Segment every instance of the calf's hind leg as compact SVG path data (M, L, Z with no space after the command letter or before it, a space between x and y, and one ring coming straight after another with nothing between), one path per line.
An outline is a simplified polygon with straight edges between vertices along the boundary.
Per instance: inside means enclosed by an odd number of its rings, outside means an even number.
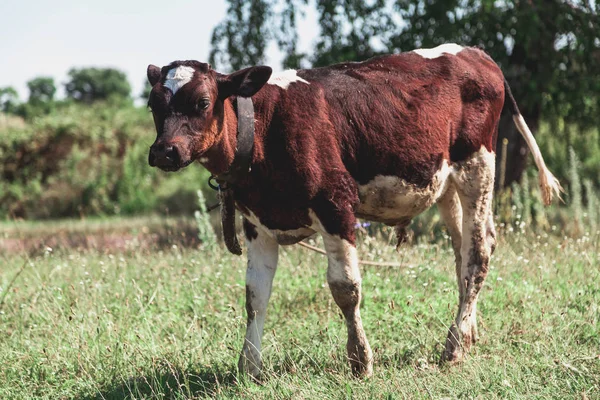
M495 235L491 234L493 230L492 209L491 205L493 192L495 155L483 149L470 159L462 163L451 176L460 200L462 211L462 234L460 248L460 269L457 265L457 273L459 292L459 309L454 324L450 327L442 360L453 362L461 361L465 354L477 339L477 328L476 313L478 296L488 271L491 254L495 245Z
M454 252L456 267L455 267L457 276L460 280L460 276L462 265L461 251L462 241L462 208L458 194L454 185L450 184L447 190L437 203L438 209L443 220L450 235ZM461 286L459 284L459 296L462 298Z

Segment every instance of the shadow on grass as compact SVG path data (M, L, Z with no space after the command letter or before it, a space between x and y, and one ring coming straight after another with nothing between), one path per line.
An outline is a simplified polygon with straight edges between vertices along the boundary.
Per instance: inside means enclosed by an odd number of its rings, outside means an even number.
M236 375L233 370L222 368L211 368L207 367L196 371L190 370L185 371L161 368L157 371L151 371L146 374L132 377L126 380L104 388L100 388L95 394L88 394L76 397L83 400L102 399L141 399L184 398L205 398L214 397L236 386L237 382Z

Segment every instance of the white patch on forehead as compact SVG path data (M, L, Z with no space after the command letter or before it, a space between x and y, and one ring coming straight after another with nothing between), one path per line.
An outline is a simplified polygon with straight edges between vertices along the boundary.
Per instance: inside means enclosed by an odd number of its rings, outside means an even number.
M178 66L178 67L171 69L168 73L165 81L164 86L171 90L173 95L186 84L192 80L193 75L195 71L194 68L187 66Z
M291 69L276 73L272 75L267 83L278 86L284 89L288 89L288 88L291 83L300 82L307 84L311 84L310 83L297 75L297 71L292 69Z
M451 43L447 43L449 44L444 44L431 49L421 49L413 50L413 52L425 58L429 59L433 59L441 56L444 54L449 54L456 55L465 48L457 44Z

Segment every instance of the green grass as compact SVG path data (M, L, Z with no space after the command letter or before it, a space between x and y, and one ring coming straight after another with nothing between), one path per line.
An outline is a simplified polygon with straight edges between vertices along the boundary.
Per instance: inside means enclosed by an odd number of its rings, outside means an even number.
M195 250L175 246L163 251L146 250L117 254L95 251L55 251L29 259L21 255L3 255L0 277L0 399L59 398L107 399L136 398L283 398L304 399L381 398L385 399L446 398L500 398L591 399L600 397L600 273L599 269L600 233L578 239L530 236L514 233L500 239L479 304L480 341L462 365L441 367L437 364L446 333L457 306L453 259L448 243L414 245L395 254L392 247L375 241L361 242L359 250L363 258L400 261L403 267L363 267L363 319L375 356L375 376L366 380L353 379L345 359L345 324L326 287L326 258L296 246L282 248L265 330L264 351L266 383L261 387L238 377L235 367L245 331L244 290L245 258L228 255L223 249ZM24 268L10 288L8 284Z

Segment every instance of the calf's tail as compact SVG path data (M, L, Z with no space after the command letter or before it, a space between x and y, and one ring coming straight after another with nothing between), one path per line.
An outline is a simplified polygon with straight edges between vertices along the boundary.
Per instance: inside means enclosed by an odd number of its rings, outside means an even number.
M507 81L504 81L505 94L507 98L505 103L512 115L513 120L518 130L525 140L534 158L534 160L539 172L539 182L541 189L543 201L545 205L551 204L553 197L556 196L561 200L561 193L564 191L559 182L550 171L547 167L542 156L541 152L533 135L526 123L520 112Z

